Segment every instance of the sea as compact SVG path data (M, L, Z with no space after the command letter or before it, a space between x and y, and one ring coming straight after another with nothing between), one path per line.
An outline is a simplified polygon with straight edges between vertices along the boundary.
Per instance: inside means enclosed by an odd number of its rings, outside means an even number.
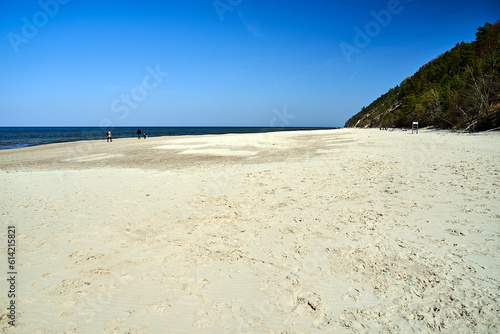
M54 143L91 140L97 140L106 139L106 130L101 127L0 127L0 150L19 148ZM281 131L289 131L312 130L334 129L335 128L313 127L286 127L282 128L270 127L140 127L141 133L146 133L148 137L169 136L204 135L239 133L259 133ZM111 129L113 139L137 137L137 127L115 127Z

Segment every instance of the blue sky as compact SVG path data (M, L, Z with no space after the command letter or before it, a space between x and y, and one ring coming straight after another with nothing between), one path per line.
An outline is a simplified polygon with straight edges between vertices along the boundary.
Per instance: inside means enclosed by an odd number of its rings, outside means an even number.
M473 41L478 26L500 20L500 0L461 0L317 1L209 0L162 1L24 0L20 1L0 1L0 126L343 126L346 120L429 61L462 41Z

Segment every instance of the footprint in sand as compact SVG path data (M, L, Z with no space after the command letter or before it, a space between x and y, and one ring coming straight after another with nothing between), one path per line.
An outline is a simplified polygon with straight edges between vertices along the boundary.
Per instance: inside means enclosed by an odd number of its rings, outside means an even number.
M457 230L453 229L447 229L446 231L452 235L457 236L465 236L465 234Z
M126 320L130 318L134 311L125 311L120 314L120 316L112 318L106 321L103 326L105 333L113 334L116 333L120 333L122 332L118 326Z

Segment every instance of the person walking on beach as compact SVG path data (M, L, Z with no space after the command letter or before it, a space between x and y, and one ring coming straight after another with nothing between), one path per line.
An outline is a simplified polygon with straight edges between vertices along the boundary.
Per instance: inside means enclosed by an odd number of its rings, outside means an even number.
M138 139L140 139L141 135L141 131L139 128L137 131Z
M110 130L108 129L106 134L107 136L107 142L112 142L112 135Z

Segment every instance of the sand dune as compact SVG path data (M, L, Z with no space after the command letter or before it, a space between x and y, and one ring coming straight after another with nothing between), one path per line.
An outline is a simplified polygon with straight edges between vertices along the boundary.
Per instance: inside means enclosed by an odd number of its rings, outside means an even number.
M445 332L450 333L492 333L500 331L500 144L500 133L466 134L425 130L416 135L403 131L344 129L323 131L116 140L54 144L0 152L0 210L4 232L1 244L6 245L7 225L17 226L18 306L15 328L7 325L7 300L2 297L0 328L7 333L357 333ZM0 292L6 295L8 281L0 282Z

